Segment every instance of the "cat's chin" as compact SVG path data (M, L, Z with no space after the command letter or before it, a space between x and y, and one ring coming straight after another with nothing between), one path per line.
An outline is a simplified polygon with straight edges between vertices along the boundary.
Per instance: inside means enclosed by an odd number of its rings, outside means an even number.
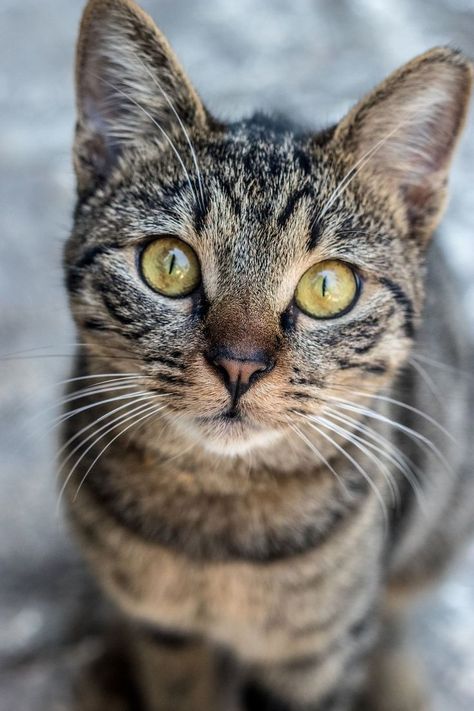
M228 438L221 436L213 437L203 437L200 441L201 446L207 451L217 455L230 457L243 456L256 449L264 449L272 445L281 438L281 432L274 430L266 430L268 431L257 432L243 436L240 438Z
M198 443L205 450L216 455L230 457L243 456L256 449L261 449L271 446L283 436L281 430L267 428L237 419L214 417L210 418L202 417L198 418L180 419L178 427L185 432L188 437Z

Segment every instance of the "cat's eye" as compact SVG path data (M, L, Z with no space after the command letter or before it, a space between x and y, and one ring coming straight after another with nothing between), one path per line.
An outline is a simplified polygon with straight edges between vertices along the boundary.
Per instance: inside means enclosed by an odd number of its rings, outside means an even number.
M320 319L327 319L337 317L348 311L354 305L359 293L359 278L351 267L342 261L334 260L328 260L317 263L307 270L298 283L295 293L295 300L298 307L309 316Z
M186 243L178 238L172 237L162 237L148 244L142 252L140 258L140 268L143 279L152 289L163 295L174 298L187 296L197 288L201 280L201 273L198 259L192 248Z

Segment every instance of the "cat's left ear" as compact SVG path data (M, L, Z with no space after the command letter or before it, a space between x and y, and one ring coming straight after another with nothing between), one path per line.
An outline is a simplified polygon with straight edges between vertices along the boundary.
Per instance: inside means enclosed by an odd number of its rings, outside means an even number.
M76 87L77 121L75 148L75 165L79 191L87 191L108 175L122 155L131 147L149 142L169 146L180 132L204 127L209 117L201 101L184 73L167 41L150 18L131 0L89 0L83 14L76 54Z
M354 171L358 170L377 186L396 192L402 199L412 231L425 240L431 235L440 218L445 201L447 178L452 156L465 121L472 84L472 64L462 54L449 48L436 48L416 58L397 71L359 103L339 124L332 139L344 153L350 155Z

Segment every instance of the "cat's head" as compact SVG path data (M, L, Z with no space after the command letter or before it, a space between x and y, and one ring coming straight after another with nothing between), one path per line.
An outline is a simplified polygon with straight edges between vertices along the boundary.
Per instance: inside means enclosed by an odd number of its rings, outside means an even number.
M332 396L357 401L356 393L372 393L387 385L407 358L423 302L423 256L444 205L448 167L465 117L471 82L471 65L459 52L446 48L433 49L396 72L352 110L337 126L316 134L259 116L226 126L211 116L190 84L170 48L150 19L130 0L90 0L83 17L77 57L77 92L78 114L75 149L78 198L73 234L67 245L65 261L73 312L93 370L141 374L140 390L159 392L166 407L164 415L184 434L225 455L268 445L307 417L319 416Z

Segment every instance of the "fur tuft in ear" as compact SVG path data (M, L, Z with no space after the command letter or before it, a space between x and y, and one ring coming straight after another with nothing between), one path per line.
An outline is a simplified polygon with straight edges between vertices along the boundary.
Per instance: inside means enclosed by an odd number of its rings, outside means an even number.
M168 43L149 17L132 0L89 0L83 15L77 49L76 68L77 123L75 149L75 163L79 192L88 191L105 178L126 148L147 141L164 145L170 142L177 131L205 126L207 117L205 109L177 61Z
M467 111L472 82L472 65L462 54L449 48L435 48L416 58L391 75L388 79L355 106L337 128L333 139L354 159L354 168L374 176L390 190L397 190L404 200L412 229L423 236L429 236L439 220L445 200L447 176L453 152L463 127Z

